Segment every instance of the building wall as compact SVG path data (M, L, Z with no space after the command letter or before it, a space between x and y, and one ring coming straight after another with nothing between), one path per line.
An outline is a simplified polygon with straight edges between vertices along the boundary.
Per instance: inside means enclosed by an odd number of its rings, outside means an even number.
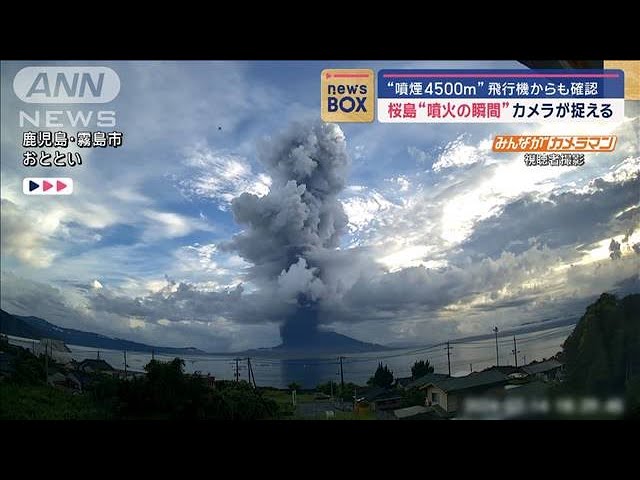
M432 405L437 403L440 407L447 411L449 410L447 406L448 402L447 393L442 390L434 385L429 385L426 390L427 395L426 404L428 407L430 400ZM432 401L433 395L434 392L438 396L437 402Z

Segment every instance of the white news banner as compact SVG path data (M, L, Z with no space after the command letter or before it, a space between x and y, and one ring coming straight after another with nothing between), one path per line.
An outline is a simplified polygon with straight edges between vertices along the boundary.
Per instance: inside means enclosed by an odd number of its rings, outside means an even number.
M73 193L73 181L71 178L63 177L29 177L23 179L23 193L27 195L69 195Z
M420 98L377 98L377 120L383 123L506 123L587 122L619 122L624 120L624 99L590 99L586 100L566 99L457 99L435 98L424 99Z

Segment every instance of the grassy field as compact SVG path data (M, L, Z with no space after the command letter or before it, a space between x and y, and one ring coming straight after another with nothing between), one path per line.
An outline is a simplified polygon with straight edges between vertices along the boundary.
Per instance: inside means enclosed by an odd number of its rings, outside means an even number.
M45 385L39 386L19 386L0 383L0 420L75 420L106 419L106 414L95 406L88 397L80 395L73 395Z
M265 398L271 399L275 401L279 404L285 404L292 405L292 396L291 392L284 390L270 390L264 390L262 393ZM306 403L314 401L315 397L315 393L297 393L296 398L297 403Z

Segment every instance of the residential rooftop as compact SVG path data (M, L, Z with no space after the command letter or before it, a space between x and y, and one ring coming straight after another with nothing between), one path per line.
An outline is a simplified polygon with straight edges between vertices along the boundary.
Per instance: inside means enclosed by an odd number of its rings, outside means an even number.
M508 376L496 370L487 370L489 371L475 372L463 377L451 377L441 380L430 382L446 392L450 392L492 385L502 383L508 381Z
M524 372L530 375L547 372L562 367L562 363L554 359L549 359L549 360L527 365L521 368Z

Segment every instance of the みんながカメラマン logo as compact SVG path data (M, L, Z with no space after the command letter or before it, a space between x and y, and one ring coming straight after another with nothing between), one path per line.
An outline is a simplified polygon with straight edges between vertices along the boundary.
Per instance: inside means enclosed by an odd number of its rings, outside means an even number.
M321 75L321 119L326 122L372 122L374 118L374 72L369 69L324 69Z

